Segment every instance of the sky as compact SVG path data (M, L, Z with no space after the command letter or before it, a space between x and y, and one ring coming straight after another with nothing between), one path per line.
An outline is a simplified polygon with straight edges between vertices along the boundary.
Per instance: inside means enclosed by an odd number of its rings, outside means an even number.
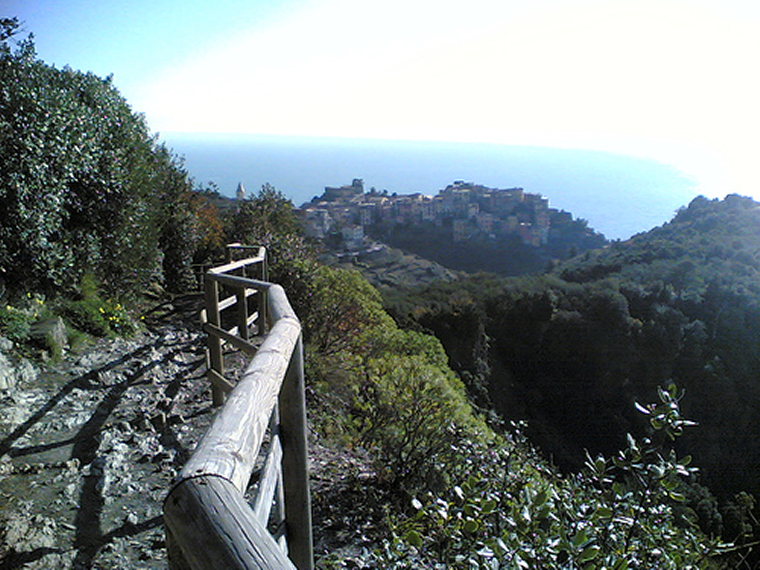
M0 16L18 16L35 36L39 57L50 63L112 76L134 109L145 114L152 130L161 133L237 133L500 143L600 150L650 158L675 166L697 181L699 191L711 197L733 192L760 198L760 184L756 184L760 126L760 75L756 72L760 49L760 2L749 0L289 0L101 0L0 0Z

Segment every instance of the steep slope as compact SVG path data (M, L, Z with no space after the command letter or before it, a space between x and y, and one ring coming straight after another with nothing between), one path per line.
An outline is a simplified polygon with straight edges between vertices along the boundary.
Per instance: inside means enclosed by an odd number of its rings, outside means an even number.
M722 201L697 198L664 226L570 260L546 276L505 280L474 279L450 285L437 285L392 303L397 319L435 333L445 345L453 367L464 374L473 393L487 393L494 408L506 419L527 419L530 436L563 467L576 468L582 464L585 451L610 453L624 444L625 433L647 434L648 422L634 411L633 403L653 400L658 387L672 380L687 391L681 403L685 416L700 423L678 443L702 469L700 481L726 501L742 490L760 492L756 466L760 463L760 448L753 428L760 423L760 203L730 195ZM735 507L719 515L707 500L698 514L704 523L732 538L742 531Z

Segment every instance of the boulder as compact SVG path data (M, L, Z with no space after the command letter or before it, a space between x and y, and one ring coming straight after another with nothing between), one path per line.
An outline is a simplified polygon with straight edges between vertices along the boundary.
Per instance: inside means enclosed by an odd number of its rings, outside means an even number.
M33 324L30 330L30 337L39 344L47 348L54 358L59 358L68 347L68 340L66 327L61 317L56 317L38 321Z
M9 358L0 352L0 390L11 390L19 384L28 385L32 384L37 378L39 374L38 369L30 362L23 358L16 362Z
M10 352L14 347L14 342L9 339L5 337L0 336L0 352Z
M23 358L17 358L9 353L8 343L12 349L13 343L4 339L0 339L8 342L5 343L0 342L0 391L14 389L19 383L26 384L30 384L35 381L39 373L36 367L29 361Z
M31 385L36 380L39 375L39 370L28 360L22 358L15 368L16 380L17 383L25 385Z
M2 352L0 352L0 390L9 390L15 387L16 383L16 370L9 358Z

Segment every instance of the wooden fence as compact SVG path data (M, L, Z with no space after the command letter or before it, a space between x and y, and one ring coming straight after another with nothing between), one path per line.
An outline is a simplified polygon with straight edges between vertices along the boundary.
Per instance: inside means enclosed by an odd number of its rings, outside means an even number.
M248 568L261 569L313 569L310 497L308 483L308 468L301 326L281 286L267 282L266 251L262 248L234 244L229 246L227 264L208 270L205 276L205 309L202 313L203 328L208 334L208 373L215 405L223 405L190 459L177 478L164 504L164 513L170 569ZM254 356L236 385L224 375L224 348L228 345ZM250 504L244 496L268 431L269 443L254 496ZM255 251L255 256L237 260L233 259L235 253ZM233 313L232 319L226 318L225 311Z

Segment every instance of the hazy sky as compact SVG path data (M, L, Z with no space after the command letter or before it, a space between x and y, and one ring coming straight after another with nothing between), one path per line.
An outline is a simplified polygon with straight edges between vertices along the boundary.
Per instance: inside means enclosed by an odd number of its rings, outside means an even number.
M18 16L35 35L40 57L48 62L109 75L137 111L144 112L152 129L161 132L219 132L492 142L605 150L654 158L678 167L698 179L701 191L713 196L735 191L760 198L760 184L756 184L760 129L760 2L733 0L407 0L218 0L212 1L172 0L0 0L0 15Z

